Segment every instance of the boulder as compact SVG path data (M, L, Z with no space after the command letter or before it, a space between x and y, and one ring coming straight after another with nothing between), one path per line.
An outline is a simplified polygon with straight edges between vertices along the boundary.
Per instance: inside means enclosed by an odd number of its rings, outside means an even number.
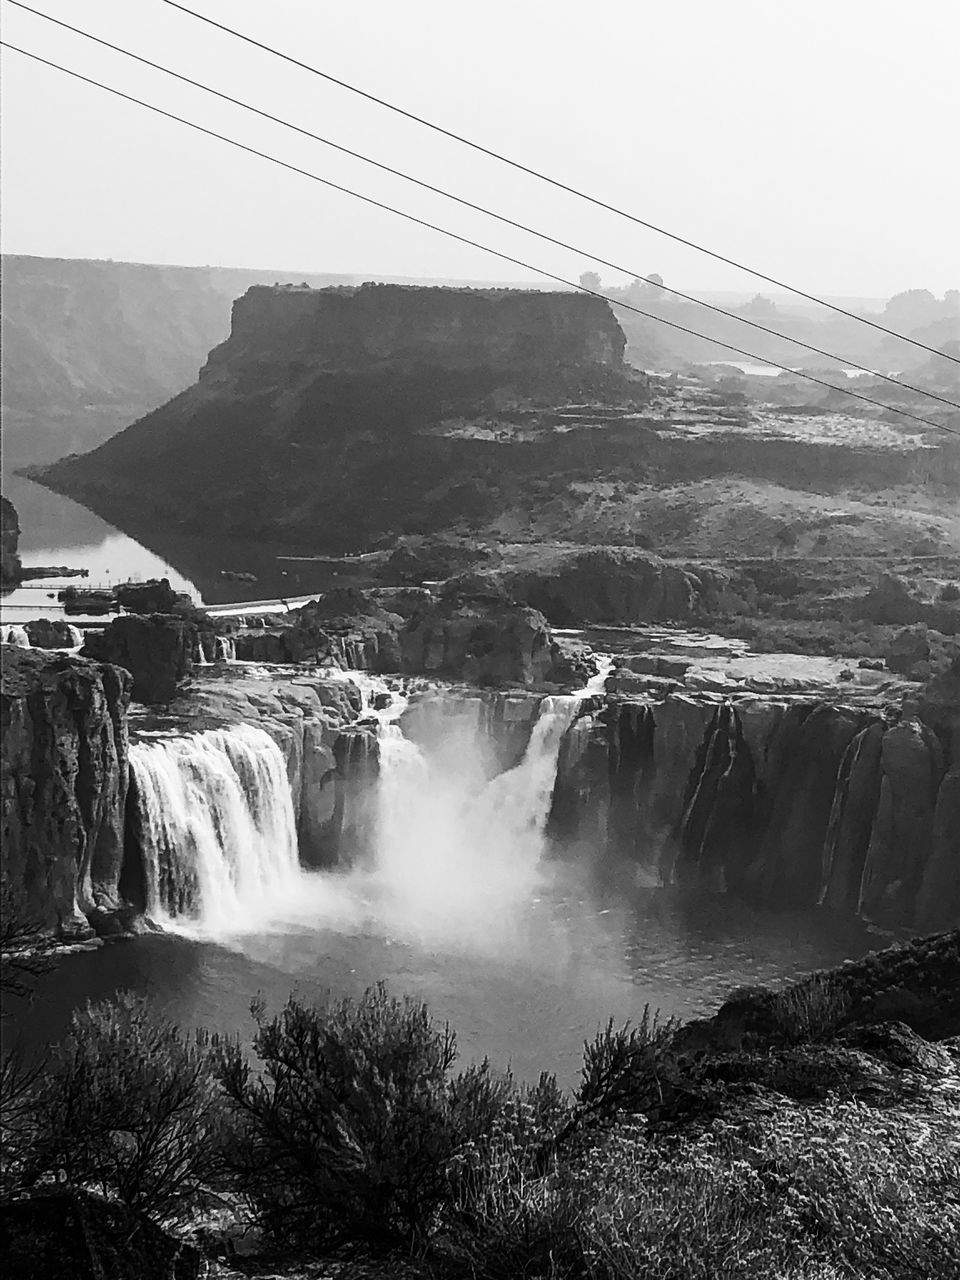
M162 613L167 614L172 613L180 595L171 586L167 578L162 579L151 579L145 582L129 582L118 585L116 589L116 598L119 605L129 612L140 614Z
M555 624L570 625L589 622L623 625L649 621L689 620L698 607L697 579L687 571L665 563L654 556L637 552L602 549L572 555L551 571L523 572L512 575L505 582L511 596L542 610Z
M427 674L456 679L480 686L518 684L527 685L551 682L559 654L544 616L536 609L494 601L469 601L447 600L438 602L416 613L405 626L400 638L403 672L411 674Z
M77 629L63 619L50 619L42 618L25 623L25 631L33 648L52 649L74 648L81 642L82 637Z
M921 664L928 663L931 652L927 626L921 623L913 627L907 627L897 633L888 647L885 656L886 665L889 670L899 674L910 676Z
M168 703L176 696L178 684L191 671L197 644L197 625L183 618L165 614L129 615L114 619L102 633L87 632L81 655L101 661L114 663L127 669L133 676L133 698L141 703L152 704Z

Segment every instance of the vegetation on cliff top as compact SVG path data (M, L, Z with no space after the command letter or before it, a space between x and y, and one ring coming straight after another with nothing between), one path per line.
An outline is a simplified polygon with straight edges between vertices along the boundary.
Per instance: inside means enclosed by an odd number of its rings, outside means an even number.
M606 1028L585 1050L582 1079L570 1097L548 1076L528 1087L482 1063L453 1074L457 1038L417 1001L393 998L381 987L318 1009L293 1000L273 1018L257 1007L252 1063L237 1042L189 1038L130 998L78 1013L68 1041L53 1054L18 1126L5 1126L5 1189L31 1193L62 1178L173 1223L192 1217L192 1238L221 1259L218 1274L302 1274L312 1257L334 1268L363 1259L361 1274L619 1280L629 1277L918 1277L957 1274L960 1261L960 932L954 931L883 952L779 990L737 990L713 1018L679 1027L645 1015L634 1028ZM248 1257L235 1257L231 1245L246 1230L260 1243Z

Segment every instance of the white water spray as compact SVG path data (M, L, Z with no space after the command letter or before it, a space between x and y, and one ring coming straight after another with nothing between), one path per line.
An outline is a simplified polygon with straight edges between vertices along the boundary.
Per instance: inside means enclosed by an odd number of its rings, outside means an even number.
M282 754L273 739L261 729L240 724L226 729L133 744L130 757L140 801L148 915L161 924L215 935L257 928L282 901L293 896L301 877L291 793Z
M3 643L22 648L32 648L31 643L24 627L19 625L3 626Z
M404 737L398 722L407 700L395 695L389 706L379 712L380 777L378 791L378 831L375 865L367 874L367 891L376 896L376 908L394 929L455 939L493 938L501 932L511 912L528 904L538 885L561 742L585 698L601 690L608 666L577 694L543 698L525 755L517 766L487 782L485 775L478 726L471 745L461 734L426 751ZM378 683L369 677L360 682L368 708Z

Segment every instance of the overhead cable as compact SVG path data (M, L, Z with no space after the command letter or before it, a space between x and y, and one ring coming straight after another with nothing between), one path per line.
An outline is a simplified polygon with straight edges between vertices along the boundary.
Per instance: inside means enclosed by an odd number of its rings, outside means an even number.
M941 358L960 364L960 359L831 302L775 278L630 213L584 191L513 159L373 94L263 42L173 0L161 0L165 4L287 62L435 132L567 193L723 263L804 299Z
M472 210L598 264L651 283L655 283L623 266L475 203L311 131L235 97L43 12L17 0L8 0L14 5L84 38L267 120ZM879 372L855 361L818 347L752 319L707 302L663 284L657 284L665 291L688 302L830 360L908 391L925 396L960 412L960 404L934 391L911 384L896 376ZM611 298L616 306L620 301Z
M31 52L1 39L0 45L34 61L226 144L317 182L324 186L463 244L479 250L575 290L610 303L603 293L421 218L258 149ZM767 359L766 364L813 383L913 421L925 427L960 436L960 429L942 424L827 381L814 375ZM753 361L763 361L764 357L701 333L627 303L617 303L621 307L671 328L708 341Z

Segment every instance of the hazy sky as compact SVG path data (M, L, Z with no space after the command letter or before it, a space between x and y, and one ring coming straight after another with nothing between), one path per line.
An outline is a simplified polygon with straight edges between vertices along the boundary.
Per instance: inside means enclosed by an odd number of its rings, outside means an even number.
M191 6L336 75L676 232L816 293L880 296L913 286L942 291L960 284L960 175L956 142L960 117L960 4L952 0L616 0L405 0L194 0ZM3 251L155 262L517 280L529 274L204 137L3 50ZM36 7L343 143L644 274L657 271L678 287L751 290L761 285L721 264L539 184L198 22L157 0L30 0ZM82 40L2 1L4 38L300 165L574 279L594 264L506 229ZM606 283L625 279L600 268Z

